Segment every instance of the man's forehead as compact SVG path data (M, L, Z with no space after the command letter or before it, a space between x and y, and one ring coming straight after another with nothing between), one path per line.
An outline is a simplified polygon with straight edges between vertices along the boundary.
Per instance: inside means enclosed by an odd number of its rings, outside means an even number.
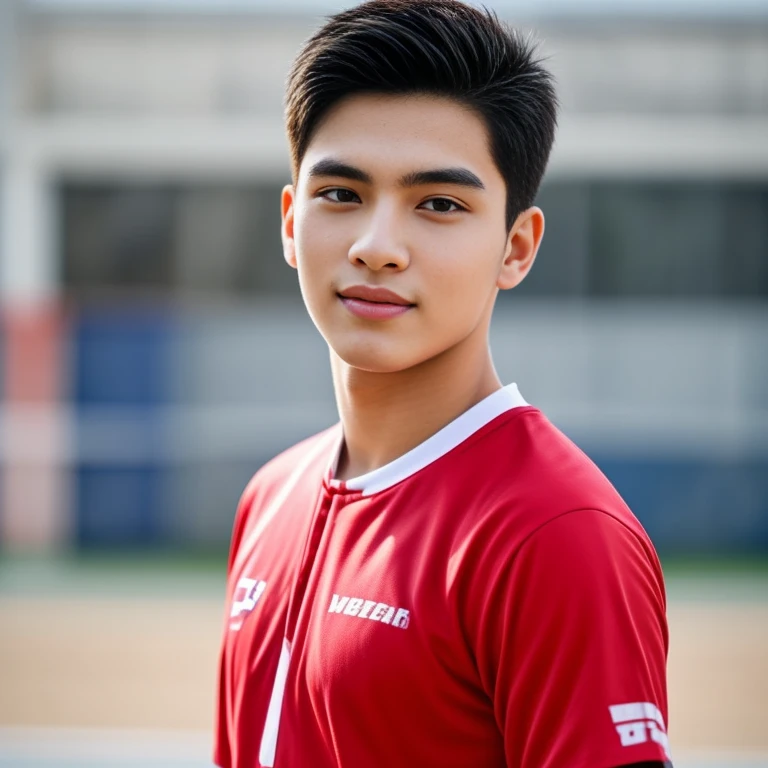
M430 96L386 96L366 94L350 97L334 107L323 119L314 131L301 162L300 176L307 177L312 169L331 160L362 170L375 180L396 180L408 175L434 169L464 168L487 184L490 176L498 173L491 155L487 132L483 121L475 114L454 100Z
M466 104L451 96L427 93L408 93L398 94L369 92L353 93L344 97L328 108L320 122L322 124L338 119L346 121L353 119L362 121L371 120L378 122L383 118L390 117L397 121L407 120L412 121L421 119L428 121L439 115L471 119L479 119L475 111Z

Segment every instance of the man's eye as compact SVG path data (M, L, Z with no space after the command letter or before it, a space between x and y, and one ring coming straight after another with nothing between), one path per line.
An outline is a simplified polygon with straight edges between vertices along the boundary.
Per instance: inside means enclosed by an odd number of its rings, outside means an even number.
M457 203L447 198L433 198L424 202L421 207L424 207L428 210L440 213L447 213L457 211L466 210Z
M321 196L333 202L340 203L349 203L359 201L359 197L352 191L344 188L334 188L332 189L328 189L321 193Z

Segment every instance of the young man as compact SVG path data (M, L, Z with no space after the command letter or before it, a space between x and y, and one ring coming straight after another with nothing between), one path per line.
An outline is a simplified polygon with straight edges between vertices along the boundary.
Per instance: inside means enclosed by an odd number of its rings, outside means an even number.
M292 448L261 469L249 483L237 511L229 567L227 619L221 659L215 763L224 768L271 766L282 768L467 768L608 768L627 765L661 766L668 762L665 595L659 561L641 526L599 470L511 385L501 386L488 350L488 329L497 292L518 286L532 265L544 231L543 214L533 203L553 141L557 106L552 81L527 42L486 13L451 0L375 0L334 17L305 45L288 82L287 121L295 182L282 192L285 260L297 271L307 310L329 346L340 424Z

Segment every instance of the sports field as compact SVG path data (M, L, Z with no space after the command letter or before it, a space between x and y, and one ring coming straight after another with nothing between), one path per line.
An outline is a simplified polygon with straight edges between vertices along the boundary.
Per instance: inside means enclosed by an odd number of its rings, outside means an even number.
M57 562L13 561L0 566L0 766L17 768L123 766L175 766L189 768L208 765L217 649L222 615L222 564L123 560L115 561ZM669 669L670 691L670 735L677 768L768 767L768 569L764 566L671 566L667 569L671 642Z

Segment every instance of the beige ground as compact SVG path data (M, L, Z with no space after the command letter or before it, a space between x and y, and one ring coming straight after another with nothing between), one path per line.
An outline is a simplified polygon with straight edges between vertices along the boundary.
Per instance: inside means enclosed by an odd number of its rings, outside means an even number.
M170 609L167 600L0 596L0 725L210 729L221 611L219 601L211 599L176 601ZM732 604L675 602L668 611L672 641L669 666L671 739L675 749L741 748L768 749L768 602Z

